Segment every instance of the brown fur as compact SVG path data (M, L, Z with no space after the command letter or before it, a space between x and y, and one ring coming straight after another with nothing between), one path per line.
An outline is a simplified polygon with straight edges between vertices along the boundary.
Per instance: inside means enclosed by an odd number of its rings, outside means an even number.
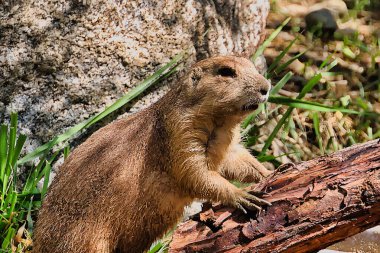
M154 241L175 225L182 216L183 208L197 198L220 201L227 205L239 207L254 207L252 202L259 205L264 203L233 185L224 178L256 182L270 173L240 144L239 123L252 109L252 105L265 101L270 85L256 70L253 64L244 58L230 57L215 57L197 63L174 89L154 105L126 119L119 120L99 130L73 152L60 170L51 187L40 211L34 237L34 253L143 252ZM233 70L222 74L221 68ZM249 105L251 110L243 110Z

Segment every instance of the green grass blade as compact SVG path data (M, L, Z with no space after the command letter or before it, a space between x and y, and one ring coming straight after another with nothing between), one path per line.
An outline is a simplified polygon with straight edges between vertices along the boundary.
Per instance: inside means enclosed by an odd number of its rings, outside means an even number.
M329 71L333 68L338 64L338 60L336 59L330 63L325 69L324 71Z
M316 84L321 80L322 76L320 73L312 77L303 88L297 97L297 99L300 99L304 97L307 93L311 91Z
M309 110L325 112L334 112L339 111L343 113L354 114L362 114L362 113L357 111L339 107L335 107L329 106L315 102L308 101L286 97L280 96L273 96L269 97L268 102L274 103L276 104L280 104L296 108L304 109ZM364 115L365 114L370 114L370 112L363 112Z
M44 156L39 162L36 167L33 168L29 174L29 175L25 183L22 193L24 194L28 194L34 190L38 182L37 180L38 176L40 173L45 161L45 160Z
M275 128L266 141L265 140L264 146L259 156L264 156L269 147L270 147L273 140L282 126L286 121L286 120L291 114L294 107L289 107L285 113L279 121ZM317 74L307 82L297 97L297 99L301 99L302 98L319 82L322 77L322 75L321 74ZM270 97L270 99L274 99L272 98Z
M11 116L11 121L9 135L9 143L8 158L8 162L9 164L13 164L14 151L16 142L16 138L17 120L17 113L12 113Z
M281 118L277 124L273 131L265 142L263 147L259 155L259 157L263 157L270 146L272 142L276 136L278 132L281 128L285 122L289 117L291 113L294 108L290 107L289 107L285 113Z
M242 124L242 128L244 129L247 128L247 127L253 119L255 119L259 113L260 114L264 109L264 104L260 104L258 109L257 109L252 113L246 117Z
M255 61L257 58L258 57L263 54L264 51L277 36L281 31L285 25L289 22L291 18L290 17L283 21L282 23L275 31L271 33L271 34L257 50L253 56L251 58L252 61Z
M288 72L285 76L283 76L281 80L272 88L274 89L271 89L270 94L271 95L276 95L279 91L289 80L293 75L293 73L292 72Z
M8 209L8 205L12 202L12 198L13 198L12 192L8 194L7 194L4 202L4 206L3 206L2 210Z
M284 153L280 155L276 156L270 155L265 155L259 158L261 159L258 161L262 162L266 162L276 160L276 159L284 156L288 156L292 154L296 154L296 152L292 152L288 153ZM281 164L280 162L279 165Z
M45 161L44 166L44 167L39 175L37 176L36 181L37 182L38 182L45 176L46 172L46 168L47 164L51 165L57 156L60 152L60 150L59 150L55 152L50 159Z
M277 56L273 62L269 67L267 71L267 78L271 78L273 73L271 72L277 67L279 63L285 55L293 45L298 39L298 35L296 38L292 40L286 48Z
M148 251L148 253L157 253L163 246L163 244L159 241L155 243L154 243Z
M14 190L16 190L17 180L17 170L15 165L16 165L17 160L20 155L22 148L23 147L26 140L26 135L21 134L17 139L16 145L12 151L12 155L9 160L6 172L6 174L10 175L13 171L13 186ZM13 128L12 126L11 129ZM14 138L16 137L15 135Z
M4 252L10 252L9 250L11 241L14 236L15 236L16 232L15 228L9 227L7 231L7 233L1 246L2 250L4 250Z
M47 143L39 147L18 161L18 164L22 164L32 160L44 154L48 151L55 145L64 141L70 138L82 130L87 128L96 123L111 113L120 108L135 98L148 88L154 84L168 73L172 73L172 70L177 67L182 60L185 54L184 52L174 57L169 63L168 63L138 85L124 96L118 100L113 104L100 113L83 122L78 124L70 129L64 133L58 136Z
M6 195L7 197L7 188L9 176L8 174L4 174L2 180L3 180L2 189L2 198L3 200Z
M287 61L283 64L277 67L274 71L274 73L278 74L280 73L292 63L305 53L307 52L305 51L303 52L302 52L292 57Z
M0 126L0 178L2 182L5 174L5 170L7 165L7 158L8 140L8 126L4 124Z
M10 207L8 212L11 216L14 211L17 201L17 194L16 192L12 192L11 194L10 192L11 198Z
M64 160L66 160L70 153L70 146L66 146L64 149L64 153L63 151L64 155Z
M355 59L356 57L355 53L348 47L346 46L344 47L343 48L342 53L346 56L351 59Z
M373 131L372 127L368 127L367 130L367 132L368 138L372 140L373 138Z
M43 200L46 194L48 187L49 180L50 176L51 169L51 165L49 161L47 161L44 169L44 179L43 186L41 192L41 199Z
M33 200L33 195L30 199L29 206L28 205L27 219L26 217L28 230L31 234L33 232L34 224L34 222L32 218L32 214Z
M27 138L27 136L22 134L20 134L17 140L12 159L12 163L11 165L13 168L16 164L22 149Z
M332 54L329 54L324 61L320 64L319 69L323 69L328 63L332 57Z

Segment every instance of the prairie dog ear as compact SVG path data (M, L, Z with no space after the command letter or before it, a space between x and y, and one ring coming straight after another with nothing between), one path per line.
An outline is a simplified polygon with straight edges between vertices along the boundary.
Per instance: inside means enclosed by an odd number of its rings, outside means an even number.
M192 85L192 87L196 87L198 85L199 81L202 77L203 71L201 67L194 67L189 76L190 77L190 81Z

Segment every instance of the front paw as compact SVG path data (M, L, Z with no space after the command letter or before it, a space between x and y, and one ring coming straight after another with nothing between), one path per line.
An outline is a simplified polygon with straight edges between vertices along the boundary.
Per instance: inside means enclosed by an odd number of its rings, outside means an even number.
M241 210L245 213L247 213L246 209L254 211L260 211L262 210L261 206L269 206L272 204L271 203L265 200L260 198L255 195L260 195L259 193L253 192L248 192L244 190L240 189L236 192L235 198L232 204L235 207Z
M273 174L273 170L270 170L265 167L265 166L260 163L260 166L257 166L256 169L259 173L261 177L261 179L264 179L268 177Z
M240 181L244 183L258 183L262 181L266 178L273 174L273 171L267 169L262 165L260 163L260 166L253 167L253 166L246 170L250 173L248 173L239 179L241 180Z

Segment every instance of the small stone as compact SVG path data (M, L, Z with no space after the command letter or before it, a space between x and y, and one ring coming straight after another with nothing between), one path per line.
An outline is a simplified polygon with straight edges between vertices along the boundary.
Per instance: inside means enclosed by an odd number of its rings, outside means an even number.
M316 31L320 30L324 33L328 32L327 33L331 35L336 31L338 27L335 19L333 15L330 10L329 10L325 8L319 10L313 11L306 15L305 18L307 29L310 31Z

